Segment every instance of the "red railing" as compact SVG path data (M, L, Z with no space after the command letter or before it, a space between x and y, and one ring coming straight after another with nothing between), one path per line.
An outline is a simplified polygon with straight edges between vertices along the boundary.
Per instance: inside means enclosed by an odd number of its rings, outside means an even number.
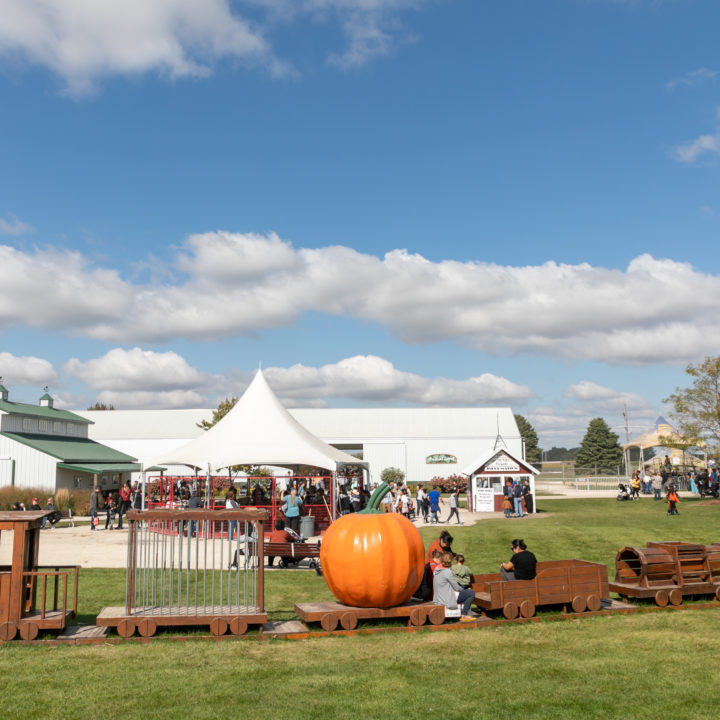
M320 534L329 526L332 517L333 489L333 478L329 476L280 476L276 477L254 476L248 477L226 476L210 476L211 485L210 492L213 499L211 506L214 510L226 509L224 493L231 487L235 487L237 491L236 500L240 508L252 507L264 509L270 522L269 528L273 529L281 511L282 501L278 492L278 480L286 487L305 485L305 499L312 499L314 494L317 501L303 505L303 514L314 516L316 533ZM207 476L149 476L148 481L148 509L187 507L187 498L178 497L182 487L187 487L190 492L195 489L201 497L205 497ZM319 496L309 489L316 487L320 481L324 493Z

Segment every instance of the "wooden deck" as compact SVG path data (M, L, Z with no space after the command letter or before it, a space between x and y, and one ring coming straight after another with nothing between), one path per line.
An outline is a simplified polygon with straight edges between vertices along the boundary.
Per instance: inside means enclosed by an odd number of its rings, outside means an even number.
M312 603L299 603L295 605L295 613L302 620L306 622L319 622L325 631L331 632L340 626L345 630L352 630L356 628L359 620L394 618L408 618L408 625L415 626L422 626L427 622L433 625L438 625L445 621L445 610L443 606L427 602L412 602L390 608L358 608L331 601Z

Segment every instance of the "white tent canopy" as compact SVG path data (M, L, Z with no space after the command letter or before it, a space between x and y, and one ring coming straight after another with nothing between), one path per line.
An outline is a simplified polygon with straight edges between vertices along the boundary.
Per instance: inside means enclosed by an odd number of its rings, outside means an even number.
M335 472L338 465L363 465L362 461L329 445L312 434L290 415L269 386L261 370L258 370L252 382L233 408L217 424L189 443L152 460L152 465L181 464L200 469L209 468L211 472L236 465L269 465L289 467L300 465L322 468Z

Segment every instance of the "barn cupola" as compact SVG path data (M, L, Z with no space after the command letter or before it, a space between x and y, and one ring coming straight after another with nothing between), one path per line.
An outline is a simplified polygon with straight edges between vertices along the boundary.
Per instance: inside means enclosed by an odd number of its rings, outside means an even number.
M45 393L40 399L38 404L42 407L46 407L52 409L54 404L54 401L52 397L48 392L48 388L47 385L44 389Z

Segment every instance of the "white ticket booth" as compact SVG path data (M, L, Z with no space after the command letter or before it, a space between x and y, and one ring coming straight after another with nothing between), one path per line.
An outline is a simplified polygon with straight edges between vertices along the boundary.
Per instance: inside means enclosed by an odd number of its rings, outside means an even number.
M535 476L540 472L527 462L518 458L505 449L490 451L466 467L462 473L468 477L467 497L468 501L468 510L475 512L502 512L503 490L507 483L522 482L529 481L530 493L526 498L526 512L536 512L535 499Z

